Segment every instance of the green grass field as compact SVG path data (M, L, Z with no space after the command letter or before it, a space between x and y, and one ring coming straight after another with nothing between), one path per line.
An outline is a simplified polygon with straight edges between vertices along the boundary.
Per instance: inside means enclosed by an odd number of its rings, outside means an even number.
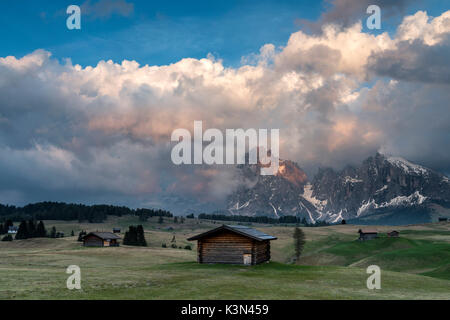
M450 223L430 224L399 227L401 238L388 238L383 236L390 227L376 227L381 234L380 239L364 242L355 241L359 227L348 225L314 228L304 228L307 239L304 253L297 265L291 263L294 251L292 240L293 227L285 226L252 225L279 238L272 242L272 262L252 267L224 265L200 265L196 263L195 242L192 250L170 248L172 238L175 234L177 248L190 243L185 238L220 225L208 221L188 220L183 224L175 224L172 219L166 218L163 224L158 223L155 217L144 223L148 247L83 248L74 236L58 239L33 239L8 242L0 242L0 299L450 299ZM72 230L77 234L80 230L95 231L110 231L112 227L120 226L124 232L128 225L141 223L135 217L110 218L105 224L80 224L76 222L46 221L47 230L54 226L69 236ZM65 283L69 275L64 272L69 265L77 265L81 267L82 290L68 290ZM366 286L366 267L373 264L381 266L381 290L369 290ZM162 243L166 243L168 248L161 248Z

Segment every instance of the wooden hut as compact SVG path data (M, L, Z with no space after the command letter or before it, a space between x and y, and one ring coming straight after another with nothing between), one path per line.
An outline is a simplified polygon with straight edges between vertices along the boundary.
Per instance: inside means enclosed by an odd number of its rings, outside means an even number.
M370 240L374 239L378 237L378 232L374 229L359 229L358 234L359 232L359 240L361 241Z
M393 230L387 233L388 237L399 237L399 231L395 230Z
M230 264L253 265L265 262L270 260L270 241L278 238L266 234L260 231L244 226L223 225L219 227L193 237L189 238L188 241L197 240L198 263L219 263Z
M118 239L120 239L120 237L110 232L91 232L83 237L83 242L84 246L91 247L102 247L119 246Z

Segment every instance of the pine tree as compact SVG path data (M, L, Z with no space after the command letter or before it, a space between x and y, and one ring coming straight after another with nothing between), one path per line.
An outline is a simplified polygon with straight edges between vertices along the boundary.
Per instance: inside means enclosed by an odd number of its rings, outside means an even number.
M4 230L4 228L3 224L0 224L0 235L2 235L6 233Z
M75 235L73 229L71 232L71 236L73 237Z
M178 223L178 217L174 217L174 223Z
M45 237L47 236L47 232L44 225L43 221L41 220L38 224L36 230L36 237L41 237L39 238Z
M36 237L36 226L35 221L29 219L27 227L28 234L28 238L31 238Z
M164 220L162 216L160 216L158 220L158 223L161 224L165 221Z
M301 253L302 253L305 242L305 237L304 233L300 228L296 227L293 235L294 240L295 256L297 261L300 257Z
M136 230L137 232L137 245L142 246L147 246L147 243L145 237L144 230L142 225L138 225Z
M129 245L130 243L130 236L129 231L126 231L123 239L123 244L125 245Z
M137 245L137 230L135 226L129 226L129 230L125 233L125 235L123 243L125 245Z
M131 226L130 228L131 244L134 245L138 245L137 234L137 228L135 226Z
M26 221L22 221L19 226L18 230L16 234L15 239L19 240L23 239L27 239L28 237L27 223Z

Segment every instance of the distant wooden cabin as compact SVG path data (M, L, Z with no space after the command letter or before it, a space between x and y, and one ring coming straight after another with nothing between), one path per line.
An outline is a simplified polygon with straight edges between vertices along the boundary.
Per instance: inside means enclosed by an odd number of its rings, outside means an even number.
M118 239L119 241L120 237L110 232L91 232L83 237L83 240L84 246L91 247L102 247L119 246Z
M199 263L219 263L230 264L253 265L262 263L270 260L270 241L278 238L266 234L260 231L244 226L223 225L219 227L193 237L189 238L188 241L198 240L197 246L198 260Z
M113 228L113 233L121 233L121 229L119 228Z
M359 229L358 234L359 232L359 240L361 241L370 240L374 239L378 237L378 232L374 229Z
M399 237L399 231L393 230L387 233L388 237Z

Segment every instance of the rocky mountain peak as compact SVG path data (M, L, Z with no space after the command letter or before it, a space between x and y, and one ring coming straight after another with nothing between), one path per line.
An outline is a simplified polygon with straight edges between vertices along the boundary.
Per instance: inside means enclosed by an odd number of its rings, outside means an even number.
M363 223L385 222L390 224L421 222L429 221L438 215L450 216L450 183L448 177L432 170L399 157L391 157L378 153L364 160L360 166L348 166L339 171L328 168L320 168L310 183L304 171L294 162L289 160L280 160L280 166L278 172L275 176L257 176L257 170L249 171L247 166L241 167L247 175L252 172L253 177L257 182L251 187L243 187L228 198L228 212L233 214L256 215L267 215L277 217L284 215L293 215L306 218L309 222L324 221L337 223L343 219L350 221L354 220Z

